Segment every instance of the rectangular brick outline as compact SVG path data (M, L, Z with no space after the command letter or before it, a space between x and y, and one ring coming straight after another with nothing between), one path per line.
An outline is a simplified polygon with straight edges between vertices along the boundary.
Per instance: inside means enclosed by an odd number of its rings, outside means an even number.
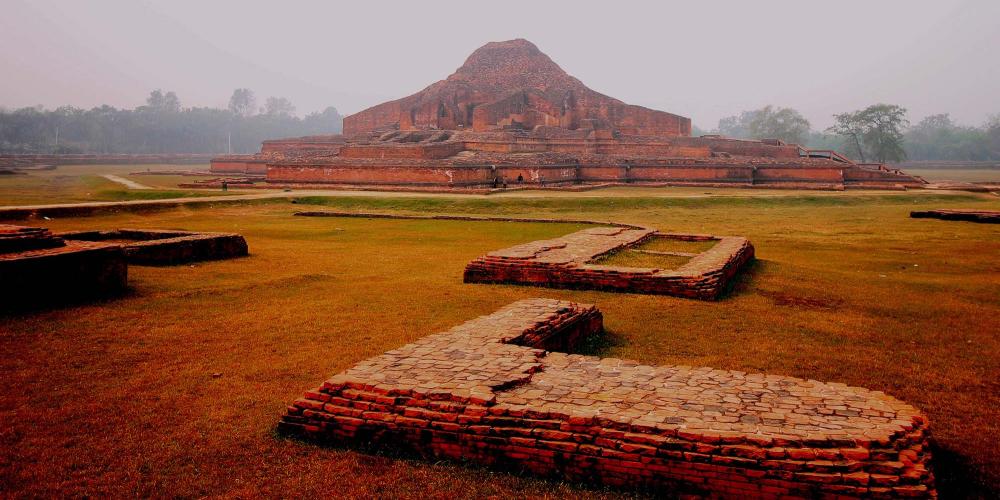
M127 263L122 249L119 245L85 241L65 241L46 229L1 224L0 235L6 240L21 239L22 250L14 250L18 245L8 245L11 250L0 253L0 310L9 307L13 309L73 301L80 299L111 296L123 292L127 286Z
M283 432L330 443L398 448L430 457L472 461L502 469L520 468L538 475L621 486L646 486L717 497L840 496L853 497L934 497L926 417L912 407L879 392L832 383L704 368L643 366L635 362L549 352L544 349L571 349L580 338L602 330L602 316L595 307L550 299L527 299L510 304L498 311L361 362L325 382L289 407L278 428ZM700 387L713 380L719 393L743 400L734 408L759 415L760 425L717 418L706 406L719 398L714 392L700 392L685 402L646 403L646 397L625 407L617 406L622 397L645 388L642 383L658 370L677 373L681 380L661 379L670 395L675 388ZM613 391L580 396L565 396L589 377L616 382L625 393ZM687 411L687 416L703 414L707 425L693 426L691 419L661 419L673 405L681 409L706 397L704 406ZM766 404L770 412L788 412L785 428L767 422L770 414L757 407ZM829 428L789 423L828 420ZM811 421L786 408L811 409Z
M640 240L590 256L577 264L576 269L561 267L542 268L536 282L518 275L519 267L503 262L496 267L483 256L467 265L463 278L466 283L505 283L585 289L600 289L629 292L662 294L707 300L718 299L740 269L754 258L754 247L746 238L674 233L660 233L641 225L598 220L456 215L418 215L363 212L329 211L296 211L295 216L316 217L375 218L411 220L435 220L589 224L642 231L643 237L662 236L693 239L719 239L717 245L693 258L683 267L690 269L703 265L702 272L685 276L674 271L657 277L648 270L595 265L588 262L605 254L628 246L641 244L645 240ZM717 248L724 250L736 247L727 260L711 260ZM498 268L515 274L515 280L498 279L491 271Z
M521 258L510 256L519 250L547 244L554 246L568 244L574 237L591 230L585 230L560 238L529 243L492 252L469 263L464 274L465 283L508 283L560 288L591 289L626 292L670 295L707 300L719 298L742 267L754 258L754 248L747 238L674 233L660 233L650 229L633 230L634 237L610 248L577 258L567 263L549 263L534 261L546 250L541 250L533 256ZM693 256L690 261L674 270L662 270L602 265L592 263L607 255L638 246L659 237L688 241L718 241L713 247Z
M114 239L136 240L129 243L121 244L129 263L143 265L172 265L196 261L228 259L248 255L248 246L242 235L231 233L198 232L174 230L133 229L122 228L113 230L89 230L61 232L56 235L67 240L92 241L102 241Z

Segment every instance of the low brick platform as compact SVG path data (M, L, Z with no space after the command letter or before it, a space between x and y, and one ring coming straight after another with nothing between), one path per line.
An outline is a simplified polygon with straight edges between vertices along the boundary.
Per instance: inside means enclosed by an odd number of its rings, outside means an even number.
M754 248L746 238L659 233L651 229L614 227L585 229L560 238L532 242L492 252L469 263L465 269L464 280L468 283L509 283L564 288L596 289L627 292L671 295L710 300L718 298L736 273L754 257ZM673 239L683 241L717 241L711 249L695 254L682 254L678 252L657 252L662 254L685 255L691 259L675 269L628 267L605 265L595 262L607 255L641 245L655 238Z
M125 290L127 282L127 264L120 246L106 243L65 241L46 229L6 225L0 225L0 309L17 308L114 295Z
M548 349L572 349L579 340L602 329L602 314L593 306L546 299L519 300L491 314L364 361L326 381L289 407L278 428L287 433L331 443L399 448L428 457L467 461L563 479L721 497L936 496L929 469L928 421L917 409L877 391L787 377L681 366L646 366L636 362L552 352Z
M225 259L248 255L248 245L241 235L233 233L212 233L180 231L125 229L106 231L74 231L59 233L60 237L69 240L96 241L113 241L122 245L129 262L133 264L156 265L170 265L196 261Z
M944 220L963 221L967 221L983 223L1000 223L1000 211L978 210L970 210L940 209L939 210L921 211L912 211L910 215L913 218L935 218Z

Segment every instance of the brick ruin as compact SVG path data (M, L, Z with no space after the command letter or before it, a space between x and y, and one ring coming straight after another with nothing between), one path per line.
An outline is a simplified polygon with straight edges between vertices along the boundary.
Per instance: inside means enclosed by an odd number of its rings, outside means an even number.
M68 241L43 228L0 225L0 295L3 299L0 303L0 310L9 306L19 307L109 296L124 292L127 282L127 265L123 251L119 245L98 242Z
M691 137L690 118L628 104L593 91L567 73L526 39L489 43L474 52L454 74L410 96L378 105L345 118L343 135L316 136L265 141L259 154L222 156L212 160L213 173L263 176L269 185L442 188L554 187L621 184L808 188L821 189L921 187L926 183L921 179L881 165L857 164L833 151L816 151L777 140L750 141L714 136Z
M585 229L556 239L536 241L489 253L469 263L464 272L465 283L508 283L563 288L591 289L669 295L709 300L718 298L738 271L754 257L754 247L746 238L661 233L649 228L614 227ZM657 257L671 257L657 267L644 267L617 265L601 262L608 257L622 252L636 252L649 256L653 266L657 264ZM671 240L681 242L706 242L712 247L694 252L671 250L643 250L642 246L656 240Z
M597 220L455 215L411 215L323 210L295 212L295 216L318 217L380 218L411 220L443 220L589 224L608 227L589 228L558 238L531 242L489 253L470 262L464 270L464 283L507 283L557 288L588 289L670 295L708 300L717 299L725 292L735 275L754 258L754 247L746 238L692 234L664 233L642 226ZM630 255L641 257L637 262L630 261Z
M910 216L913 218L934 218L953 221L966 221L984 223L1000 223L1000 211L978 210L939 209L938 210L920 211L911 211Z
M649 366L630 361L554 352L572 350L584 337L602 331L602 314L593 306L546 299L530 299L513 303L498 311L361 362L336 375L289 406L278 428L287 433L335 444L390 447L432 458L471 461L489 466L576 481L651 488L718 497L935 497L930 461L928 421L918 410L879 391L781 376L681 366Z
M70 231L57 234L61 238L73 241L114 242L121 245L129 263L143 265L169 265L197 261L226 259L248 255L248 246L243 236L233 233L217 233L159 230L119 229L107 231Z

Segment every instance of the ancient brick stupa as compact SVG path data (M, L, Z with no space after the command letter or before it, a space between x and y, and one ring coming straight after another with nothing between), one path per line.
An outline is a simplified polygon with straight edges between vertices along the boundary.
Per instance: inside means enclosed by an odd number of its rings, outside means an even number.
M318 136L265 141L259 154L218 157L211 162L213 172L264 175L268 183L279 185L389 186L419 188L557 187L578 184L629 184L797 187L835 189L855 187L905 188L923 185L923 180L880 165L859 165L832 151L814 151L778 140L749 141L715 136L691 137L690 118L628 104L592 90L567 73L529 41L520 39L490 43L476 50L454 74L408 97L381 104L344 118L344 135Z

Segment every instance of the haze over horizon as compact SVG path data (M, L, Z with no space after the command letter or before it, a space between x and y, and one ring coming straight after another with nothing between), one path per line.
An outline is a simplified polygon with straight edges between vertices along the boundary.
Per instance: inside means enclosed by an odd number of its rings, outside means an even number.
M711 4L617 4L613 7L583 2L476 4L461 3L352 5L300 2L279 7L270 2L111 0L88 2L10 0L0 22L0 63L7 73L0 81L0 107L72 105L87 108L103 104L129 108L142 104L151 89L175 90L184 106L225 107L234 87L251 87L261 103L269 96L288 97L302 115L334 105L344 116L385 101L408 95L450 75L471 52L487 42L525 37L568 72L593 89L626 102L687 116L702 129L714 128L720 118L769 104L799 109L818 130L832 124L832 115L881 102L903 105L913 123L930 114L949 113L958 124L979 125L1000 108L1000 60L994 52L1000 45L1000 2L992 0L867 2L852 0L820 5L784 0L758 3L718 2Z

